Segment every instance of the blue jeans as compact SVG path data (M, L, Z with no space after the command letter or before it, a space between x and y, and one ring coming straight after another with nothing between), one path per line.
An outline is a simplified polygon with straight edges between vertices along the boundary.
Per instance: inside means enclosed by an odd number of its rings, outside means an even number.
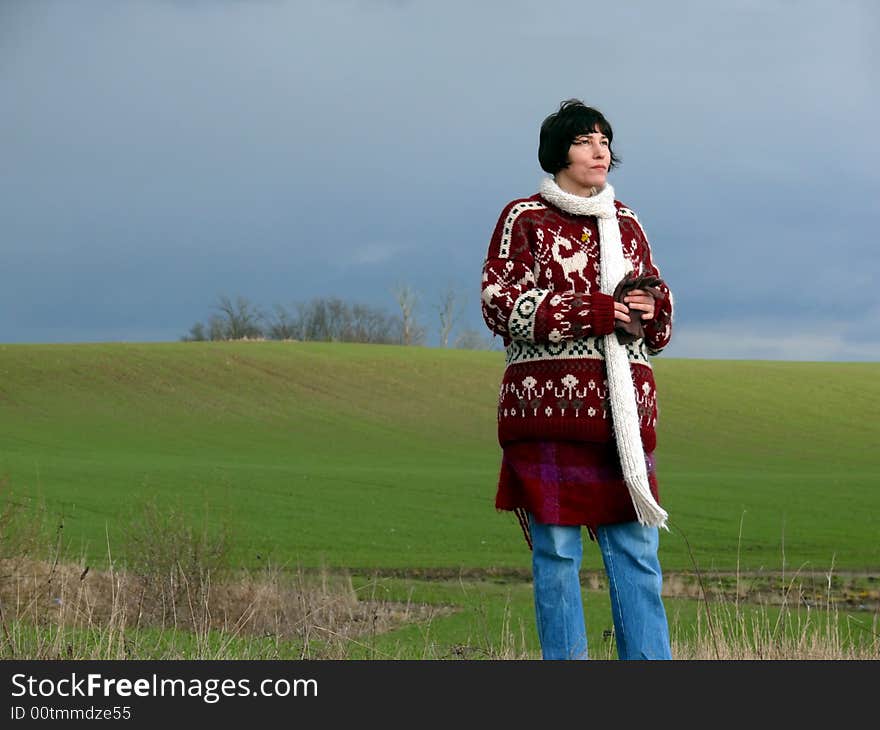
M617 650L620 659L671 659L667 618L661 598L662 574L657 554L659 541L658 528L641 526L637 521L596 527L595 531L608 579ZM536 618L543 659L588 659L588 652L579 571L582 555L581 527L539 524L530 513L529 518L533 547L532 556Z

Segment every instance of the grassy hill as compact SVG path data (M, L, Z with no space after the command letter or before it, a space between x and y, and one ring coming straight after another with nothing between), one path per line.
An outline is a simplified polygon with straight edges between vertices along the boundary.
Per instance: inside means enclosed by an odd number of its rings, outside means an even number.
M96 561L124 550L126 531L149 497L232 531L235 560L250 567L270 558L293 565L365 568L528 568L529 554L513 515L495 512L493 503L500 453L496 438L495 403L504 363L502 353L322 343L240 342L194 343L0 345L0 478L7 477L12 493L43 498L53 514L63 515L66 540ZM735 569L741 521L741 569L819 570L876 569L880 562L880 462L877 454L880 364L674 360L654 359L660 402L657 460L661 494L671 517L672 532L661 535L661 555L666 571L691 567L685 537L702 568ZM585 569L601 569L598 553L586 550Z

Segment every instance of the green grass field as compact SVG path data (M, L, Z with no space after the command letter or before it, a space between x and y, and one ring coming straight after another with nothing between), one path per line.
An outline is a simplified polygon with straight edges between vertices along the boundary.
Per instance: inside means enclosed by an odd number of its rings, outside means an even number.
M64 532L73 547L98 562L116 545L140 504L151 496L232 531L236 562L250 567L269 557L293 565L350 568L528 568L528 552L513 515L494 511L493 500L499 460L494 407L504 359L502 353L322 343L241 342L203 343L0 345L0 469L15 494L39 496L64 519ZM657 458L661 495L671 517L672 531L661 536L661 555L665 570L691 569L686 537L701 569L734 570L739 549L742 570L836 570L876 569L880 563L880 459L877 453L880 364L670 360L654 359L660 397ZM597 554L586 551L584 569L602 569Z

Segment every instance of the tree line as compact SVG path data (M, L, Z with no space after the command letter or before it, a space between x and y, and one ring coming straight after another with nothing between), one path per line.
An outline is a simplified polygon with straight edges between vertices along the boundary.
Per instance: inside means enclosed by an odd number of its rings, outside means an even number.
M234 299L226 295L220 295L207 321L196 321L181 341L204 341L258 339L411 345L426 345L428 328L417 318L419 295L409 285L398 285L393 291L398 307L396 312L389 312L379 307L346 301L337 297L321 297L295 303L289 308L276 303L271 312L266 312L245 297L239 296ZM437 326L440 346L464 349L494 349L498 346L489 335L466 327L452 336L462 312L457 293L450 287L443 293L434 309L438 315Z

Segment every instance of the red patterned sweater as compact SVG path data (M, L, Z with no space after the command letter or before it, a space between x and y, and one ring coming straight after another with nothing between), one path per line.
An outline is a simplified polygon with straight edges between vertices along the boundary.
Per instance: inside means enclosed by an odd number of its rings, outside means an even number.
M562 211L537 194L510 202L501 213L490 242L482 273L482 314L491 331L502 336L506 349L506 368L499 393L498 412L498 438L501 446L516 441L612 441L613 435L602 336L614 331L613 297L600 292L598 219ZM664 282L659 288L665 296L656 302L654 319L644 322L645 337L626 346L635 387L641 437L646 454L655 450L658 411L652 367L647 356L658 354L672 338L673 296ZM635 273L661 275L652 260L650 246L634 212L615 200L624 256L632 263Z

